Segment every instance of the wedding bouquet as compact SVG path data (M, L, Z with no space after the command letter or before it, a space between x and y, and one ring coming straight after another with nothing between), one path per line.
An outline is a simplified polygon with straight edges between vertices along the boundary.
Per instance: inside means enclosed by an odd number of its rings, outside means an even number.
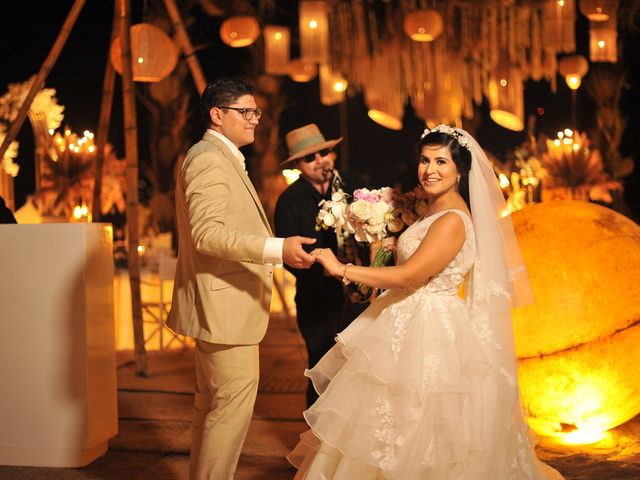
M385 187L378 189L371 190L364 188L355 190L350 204L346 194L340 190L333 194L331 200L324 200L319 203L320 210L316 218L316 230L334 228L337 234L342 234L346 236L353 235L354 239L358 242L371 244L388 238L402 230L406 224L401 217L401 210L395 201L399 196L391 187ZM386 248L380 248L376 254L371 264L373 266L379 266L389 264L394 252Z

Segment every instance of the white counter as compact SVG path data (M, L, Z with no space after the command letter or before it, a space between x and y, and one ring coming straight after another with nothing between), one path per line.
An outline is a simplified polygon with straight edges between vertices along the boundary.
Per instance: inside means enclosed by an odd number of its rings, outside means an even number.
M113 296L112 232L110 224L71 224L0 225L0 381L0 464L32 466L77 467L88 464L106 452L109 439L117 434L117 398Z

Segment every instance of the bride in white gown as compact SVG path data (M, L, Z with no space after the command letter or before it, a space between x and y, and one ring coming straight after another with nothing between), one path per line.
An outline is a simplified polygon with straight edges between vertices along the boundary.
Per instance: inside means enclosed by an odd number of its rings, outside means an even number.
M386 290L337 339L337 343L307 375L321 396L303 415L310 427L288 458L299 469L295 479L327 480L422 479L508 480L513 479L562 479L559 473L537 460L527 427L520 410L510 308L531 302L530 286L501 191L484 152L467 132L442 125L423 133L419 146L418 180L428 197L429 213L406 230L397 243L397 266L372 268L341 264L327 248L312 252L328 273L338 278ZM466 276L466 302L457 294Z

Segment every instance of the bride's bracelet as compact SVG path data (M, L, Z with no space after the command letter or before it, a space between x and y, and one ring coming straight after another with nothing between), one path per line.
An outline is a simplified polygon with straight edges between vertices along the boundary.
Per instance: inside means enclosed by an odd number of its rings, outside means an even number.
M353 265L352 263L346 263L344 266L342 280L343 285L347 286L348 285L352 282L347 278L347 267Z

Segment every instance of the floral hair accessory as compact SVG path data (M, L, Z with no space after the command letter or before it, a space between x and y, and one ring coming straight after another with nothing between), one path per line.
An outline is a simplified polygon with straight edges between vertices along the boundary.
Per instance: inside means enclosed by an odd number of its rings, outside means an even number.
M456 139L460 145L468 150L470 150L469 144L463 133L457 129L444 124L436 125L433 129L426 128L421 136L421 141L427 134L437 132L446 134Z

